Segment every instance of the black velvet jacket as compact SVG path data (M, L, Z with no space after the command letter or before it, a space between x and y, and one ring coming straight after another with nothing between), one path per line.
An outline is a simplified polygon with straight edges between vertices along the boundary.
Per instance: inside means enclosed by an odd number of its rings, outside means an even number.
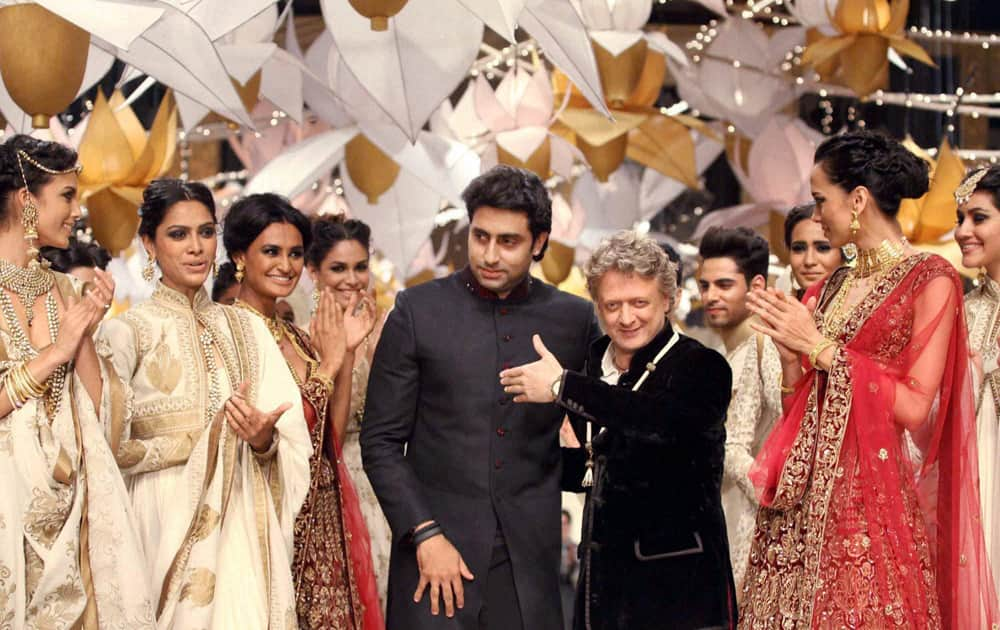
M569 410L574 429L582 443L585 436L585 420L594 423L595 483L588 493L581 549L581 571L575 628L589 630L619 628L629 629L735 627L736 605L721 496L725 434L724 422L731 391L731 371L724 357L683 335L659 362L638 391L631 390L655 356L674 335L668 322L662 332L632 358L631 368L614 387L601 381L601 360L611 340L606 336L592 344L585 373L566 372L558 402ZM579 492L585 469L585 449L564 449L563 489Z

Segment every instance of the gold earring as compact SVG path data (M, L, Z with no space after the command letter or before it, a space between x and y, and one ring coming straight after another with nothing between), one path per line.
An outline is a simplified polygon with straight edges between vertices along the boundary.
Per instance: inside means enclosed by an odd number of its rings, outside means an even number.
M859 214L858 210L854 209L852 211L852 220L849 226L851 233L851 241L855 241L857 236L858 231L862 228L859 219Z
M237 261L236 264L235 278L237 283L242 283L245 276L245 266L243 261Z
M39 251L37 247L37 240L38 210L30 196L27 202L24 206L22 212L22 225L24 234L23 238L27 244L27 251L29 259L28 265L30 269L36 269L40 266L39 257Z
M147 260L142 270L142 277L144 281L148 283L153 281L155 269L155 258L152 256L147 256Z

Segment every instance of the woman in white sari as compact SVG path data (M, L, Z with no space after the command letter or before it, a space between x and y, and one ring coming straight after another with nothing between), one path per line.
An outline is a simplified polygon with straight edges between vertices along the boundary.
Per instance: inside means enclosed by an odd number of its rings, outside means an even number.
M151 281L155 263L163 274L151 299L103 325L98 350L112 357L119 374L129 382L133 393L131 422L111 439L121 444L116 455L129 487L157 603L156 612L158 628L262 629L295 627L296 618L291 566L293 524L309 486L310 438L307 431L297 387L278 348L263 322L247 312L213 303L203 287L215 259L217 235L212 195L204 185L176 180L156 180L145 190L139 231L150 261L144 274Z
M96 354L91 335L110 304L114 288L110 276L99 272L86 290L75 280L39 265L37 245L66 247L80 209L76 198L78 168L74 151L57 144L17 134L0 147L0 307L3 316L0 325L0 628L97 629L153 628L153 604L142 563L139 539L128 509L128 495L106 440L104 425L122 424L124 409L124 384Z

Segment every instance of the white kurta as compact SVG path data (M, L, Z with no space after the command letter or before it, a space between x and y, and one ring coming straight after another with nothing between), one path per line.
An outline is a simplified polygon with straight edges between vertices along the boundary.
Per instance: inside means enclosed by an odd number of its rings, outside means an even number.
M981 509L985 540L994 580L1000 580L1000 484L1000 431L997 426L1000 421L1000 345L1000 284L990 278L983 285L966 295L965 308L970 339L969 344L970 350L978 353L982 360L982 371L974 370L977 418L977 441L979 464Z
M298 389L272 336L260 319L240 310L214 304L202 290L191 306L184 296L160 284L151 299L104 325L99 349L110 354L118 371L132 384L134 417L122 434L117 460L127 478L154 589L159 599L158 628L258 629L292 627L297 623L291 569L293 522L308 490L311 446ZM229 427L219 409L240 382L248 383L247 402L267 413L285 402L293 405L276 424L279 435L276 454L269 458L257 456ZM211 333L211 351L206 350L206 331Z
M722 501L726 521L730 553L737 593L742 592L742 581L747 565L758 505L753 486L748 477L749 470L764 441L781 412L781 386L782 370L777 349L769 339L752 334L726 356L733 373L732 397L727 411L724 474L722 488Z
M82 382L74 374L66 379L57 413L50 419L41 400L28 400L25 405L0 419L0 628L16 630L35 628L59 630L81 627L119 630L154 627L153 599L141 558L140 539L128 509L129 496L105 437L105 425L122 424L126 412L124 385L109 364L104 364L101 408L96 410ZM6 325L0 332L0 374L35 355L15 343ZM64 297L79 289L68 277L57 274L57 287Z

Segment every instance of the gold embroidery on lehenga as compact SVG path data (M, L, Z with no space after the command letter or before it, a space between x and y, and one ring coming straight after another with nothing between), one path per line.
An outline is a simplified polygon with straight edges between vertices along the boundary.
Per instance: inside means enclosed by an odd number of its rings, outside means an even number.
M839 578L849 583L874 571L863 559L868 549L864 537L843 539L836 551L857 562L841 577L822 569L826 562L822 554L833 551L828 536L838 533L825 531L832 495L848 484L840 457L853 396L849 359L841 348L835 354L824 388L821 375L815 381L799 431L782 469L772 507L760 509L741 601L739 628L747 630L804 630L818 623L824 628L829 626L814 617L814 607L819 592L835 593L852 610L864 593L857 587L837 591ZM850 342L903 279L928 256L922 254L911 256L886 273L872 288L843 323L837 341L842 344ZM875 603L880 613L873 617L866 605L866 619L831 618L829 627L887 627L898 611ZM824 309L842 286L845 274L842 270L832 278L821 297L815 318L823 333ZM908 339L890 334L884 343L898 352ZM856 473L854 463L849 462L850 478ZM823 396L822 411L817 411L820 392Z
M163 332L160 340L147 361L146 372L148 380L153 387L164 395L169 395L173 393L180 382L182 370L181 364L173 354Z

